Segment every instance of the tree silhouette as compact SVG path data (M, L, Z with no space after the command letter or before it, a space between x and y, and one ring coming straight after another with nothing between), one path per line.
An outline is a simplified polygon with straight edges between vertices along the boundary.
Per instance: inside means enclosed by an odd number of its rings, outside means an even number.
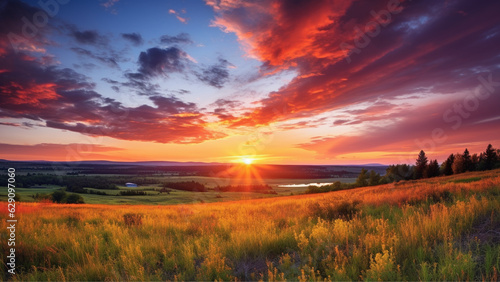
M423 150L421 150L416 160L415 171L415 178L418 179L425 177L427 175L424 175L426 171L428 163L428 160Z
M367 172L368 172L367 170L363 168L360 173L356 181L356 185L361 187L369 185L368 184L368 179L369 177Z
M478 168L480 160L479 155L478 157L477 153L476 153L471 156L471 170L474 171L478 170Z
M497 161L498 157L495 150L490 143L487 147L486 152L485 150L484 155L485 169L489 170L493 169L494 166Z
M426 173L427 177L431 178L432 177L436 177L440 175L440 168L438 163L437 160L432 160L431 162L430 160L428 167L427 165Z
M371 170L369 176L369 181L370 182L367 184L371 186L380 184L380 180L381 178L380 174L377 173L373 170Z
M471 156L467 148L466 148L463 155L462 154L463 162L464 172L466 171L470 171L474 170L472 161Z
M457 174L462 173L466 171L464 163L464 159L462 155L457 153L454 157L454 161L452 166L453 172L453 174Z
M452 168L454 160L455 160L455 156L452 154L449 155L449 156L443 164L443 174L446 175L452 175L453 173L453 168Z
M383 177L385 178L387 182L391 182L403 180L408 180L412 178L414 174L413 169L414 168L406 164L399 164L397 165L390 165L386 170L386 175Z

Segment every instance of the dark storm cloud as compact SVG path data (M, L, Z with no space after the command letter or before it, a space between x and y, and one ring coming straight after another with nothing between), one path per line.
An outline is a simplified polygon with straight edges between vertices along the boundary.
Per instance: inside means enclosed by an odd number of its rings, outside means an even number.
M190 38L189 34L185 33L181 33L175 36L165 35L164 35L160 38L160 42L164 44L169 44L167 45L176 44L192 44L193 42Z
M225 83L229 80L229 76L228 67L234 66L225 59L219 58L218 63L214 65L208 67L202 70L202 72L196 74L199 80L212 86L218 88L222 88Z
M125 39L132 43L133 45L138 46L142 45L143 44L143 40L142 36L138 33L122 33L121 36Z

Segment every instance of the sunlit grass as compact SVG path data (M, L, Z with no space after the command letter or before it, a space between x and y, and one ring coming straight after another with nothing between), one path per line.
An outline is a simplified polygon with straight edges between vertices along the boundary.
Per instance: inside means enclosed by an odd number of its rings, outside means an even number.
M54 280L58 281L93 280L310 280L497 280L500 266L500 247L492 232L500 232L500 170L468 174L320 194L219 203L168 206L74 205L62 205L42 203L23 203L18 207L19 225L16 244L17 274L12 280ZM6 230L6 202L1 202L1 231Z

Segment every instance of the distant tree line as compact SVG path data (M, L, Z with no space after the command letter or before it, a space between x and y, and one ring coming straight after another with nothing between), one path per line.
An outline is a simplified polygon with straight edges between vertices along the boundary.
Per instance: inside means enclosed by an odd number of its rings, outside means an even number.
M483 153L470 155L467 147L462 155L461 153L452 154L440 165L437 160L429 160L422 149L418 155L414 165L403 164L395 165L390 165L386 170L384 177L372 170L370 172L363 168L354 183L342 183L338 181L330 185L320 186L309 186L305 193L321 193L333 191L385 184L405 180L411 180L444 176L463 173L469 171L482 171L500 168L500 150L494 148L490 143Z
M143 191L133 190L126 190L124 191L120 191L119 194L121 196L143 196L147 195L147 193Z
M380 178L380 184L388 183L403 180L407 180L428 178L458 174L470 171L482 171L500 168L500 150L494 148L490 143L484 152L471 155L467 148L465 149L463 153L450 154L446 160L440 165L437 160L429 160L423 150L421 150L416 159L415 165L411 166L406 164L389 166L386 171L386 175ZM362 176L363 170L358 179L357 183L363 186L372 185L360 180L360 178L367 178Z
M169 188L179 190L189 191L196 192L204 192L208 191L204 184L198 183L200 182L190 181L186 181L182 182L167 182L162 184L162 187L166 189Z
M71 193L67 193L63 190L57 190L49 194L44 194L44 193L33 195L32 198L36 201L47 201L56 203L77 204L81 204L85 203L83 197L77 194Z
M269 193L273 194L276 193L272 188L272 187L266 184L257 184L253 185L237 185L217 186L214 191L227 192L260 192Z
M16 186L20 188L29 188L34 186L49 185L67 186L67 191L84 193L83 187L107 190L114 190L119 188L108 177L94 176L60 176L52 174L28 173L25 175L16 175ZM7 183L7 175L0 175L0 183Z

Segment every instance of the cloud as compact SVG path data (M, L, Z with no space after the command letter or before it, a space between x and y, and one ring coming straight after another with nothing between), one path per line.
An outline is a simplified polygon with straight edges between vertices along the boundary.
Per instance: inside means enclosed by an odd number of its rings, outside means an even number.
M9 126L19 127L22 125L17 123L4 122L0 122L0 125Z
M79 55L88 57L96 60L110 67L120 69L118 62L122 60L117 54L108 55L106 54L94 54L94 52L90 51L90 50L78 47L72 47L70 49Z
M178 20L182 23L187 24L188 19L186 18L181 17L179 12L178 12L173 9L169 9L168 13L171 14L175 15ZM183 13L185 13L185 10L180 11Z
M118 4L119 0L108 0L106 1L101 3L100 5L106 8L107 9L113 7L117 2Z
M286 123L279 126L280 129L284 130L301 129L306 127L309 128L317 128L317 127L325 125L328 118L326 117L316 119L312 120L305 120L297 122L291 123Z
M164 143L197 143L225 137L225 134L209 130L203 115L194 103L183 102L179 98L162 96L155 92L151 93L148 99L152 105L125 106L120 102L114 99L105 97L94 90L95 86L87 77L68 68L62 68L52 65L45 65L38 59L22 53L17 54L12 50L6 50L7 55L0 57L0 64L4 70L0 75L0 118L27 119L43 123L48 127L76 132L92 136L106 136L124 140L149 141ZM160 48L159 55L153 51L143 53L141 69L145 74L137 73L136 77L159 74L167 70L180 70L175 66L176 60L182 60L171 55L179 54L176 50L164 53ZM113 85L117 86L118 81L106 80ZM145 90L152 85L144 83ZM158 63L147 60L160 59ZM141 80L135 80L138 84Z
M387 1L291 1L281 0L252 2L242 1L210 1L206 3L213 7L217 15L212 24L227 32L235 33L248 55L263 61L261 68L263 75L271 75L286 69L293 69L298 75L289 83L255 103L256 107L234 120L232 127L265 125L277 121L283 121L309 117L379 99L389 100L406 95L418 95L424 92L434 95L447 95L474 89L478 84L477 76L500 72L500 57L496 46L500 45L500 21L493 10L500 9L500 2L491 0L478 4L463 0L454 1L445 6L439 1L405 1L400 4L402 12L391 14L390 20L384 22L377 14L387 9ZM350 64L346 59L347 52L342 47L344 43L355 47L364 34L368 44L358 52L351 51ZM383 24L378 35L372 37L363 33L366 27L374 26L378 18Z
M77 43L81 44L92 45L98 45L102 46L107 45L108 41L107 38L99 34L99 32L95 30L88 30L82 31L78 30L74 27L70 27L71 31L69 35L75 39Z
M120 1L118 0L108 0L99 4L112 14L115 14L115 16L118 12L116 8L114 8L114 5Z
M121 35L122 37L130 42L135 46L139 46L143 44L143 40L142 36L138 33L122 33Z
M41 144L25 145L0 143L0 154L7 159L39 160L41 159L45 160L49 159L53 159L53 156L60 156L66 153L68 160L61 159L61 161L69 160L74 161L77 155L79 159L84 158L102 158L106 156L104 153L119 151L124 150L121 148L92 144L76 143L64 144L42 143Z
M242 107L243 103L243 102L235 100L219 99L218 98L215 102L210 105L210 107L216 107L213 111L208 113L212 114L217 117L220 121L230 122L236 119L236 117L232 114L230 113L234 113L238 108Z
M471 98L458 97L438 102L427 104L423 107L404 110L395 115L398 119L385 126L373 125L366 125L355 134L349 135L341 135L313 138L310 142L299 144L297 147L316 152L319 157L336 158L346 154L358 154L378 152L393 152L392 156L401 156L401 162L412 163L414 156L422 149L431 154L433 158L438 158L442 160L451 153L463 150L468 143L476 151L482 151L488 143L500 142L500 132L494 129L500 127L500 120L489 120L481 122L493 115L497 115L498 110L496 105L500 102L500 97L491 95L487 100L478 100L477 109L470 111L465 110L464 106ZM465 114L454 110L460 105ZM408 154L398 154L402 152L411 152ZM458 126L458 120L460 120L460 126Z
M164 35L160 38L160 42L164 44L170 44L168 45L175 44L192 44L193 42L190 38L189 34L185 33L179 33L178 35L174 36Z
M229 80L229 76L228 67L235 67L231 63L224 59L218 58L218 63L203 69L201 73L197 73L196 75L200 81L217 88L222 88L225 83Z
M40 28L32 29L25 27L27 26L23 19L32 19L34 14L41 11L38 8L32 7L20 1L3 1L0 5L0 17L1 21L0 28L0 56L6 55L9 51L21 52L46 53L45 46L54 44L44 36L53 30L50 25Z
M169 73L177 72L181 72L185 69L185 65L188 61L188 57L187 53L176 47L171 47L164 49L155 47L147 50L139 55L139 73L145 76L155 76L166 75Z

